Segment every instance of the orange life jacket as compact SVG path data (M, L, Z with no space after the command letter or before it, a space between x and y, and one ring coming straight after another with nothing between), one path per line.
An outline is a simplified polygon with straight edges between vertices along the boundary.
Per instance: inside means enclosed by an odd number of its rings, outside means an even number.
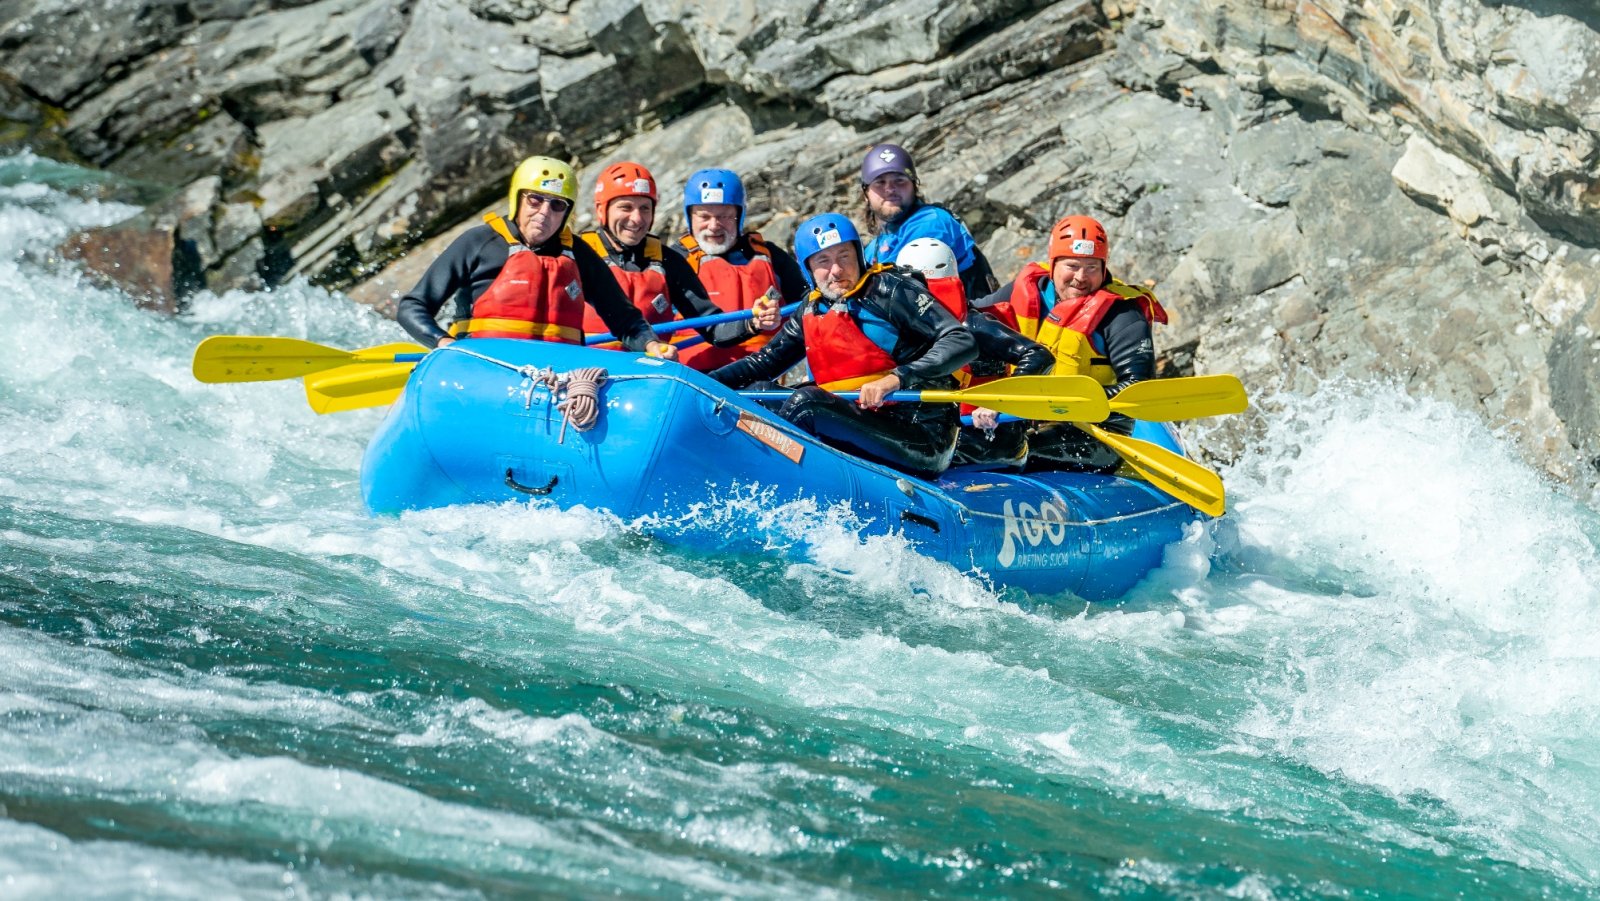
M752 252L749 262L735 265L724 257L708 254L691 234L682 236L678 242L686 252L689 264L696 272L711 302L726 313L751 309L758 300L769 293L781 300L776 273L771 263L771 251L758 232L743 235ZM736 345L724 347L702 344L680 350L678 361L699 371L709 371L744 357L760 349L770 341L774 331L755 335Z
M464 323L454 323L450 332L477 337L521 338L581 345L584 337L583 325L586 305L573 252L571 232L562 231L563 253L555 256L537 254L512 235L503 218L491 212L484 219L509 245L506 263L489 287L474 301L471 318Z
M612 247L606 236L597 231L589 231L580 235L610 266L613 275L619 286L648 323L654 324L669 321L676 316L667 294L668 288L663 261L663 244L655 236L647 236L643 252L647 265L642 271L629 271L620 266L621 250ZM586 307L584 329L587 334L600 334L611 331L593 307Z
M1026 317L1031 314L1032 333L1022 332L1052 350L1056 358L1055 375L1085 374L1094 377L1103 385L1114 385L1118 381L1115 372L1091 341L1091 336L1114 304L1122 300L1133 300L1149 323L1168 323L1168 315L1148 288L1131 286L1113 278L1097 291L1085 297L1056 303L1042 320L1037 318L1049 272L1044 264L1034 263L1026 266L1013 285L1010 302L990 308L991 312L1008 305L1019 322L1029 321Z
M832 392L852 390L890 373L898 365L890 354L891 348L882 347L869 338L846 308L846 303L835 302L825 313L818 313L814 304L808 307L802 318L807 360L813 380L821 387ZM850 295L859 291L874 274L893 268L888 266L873 266L868 269ZM819 295L813 291L813 299Z

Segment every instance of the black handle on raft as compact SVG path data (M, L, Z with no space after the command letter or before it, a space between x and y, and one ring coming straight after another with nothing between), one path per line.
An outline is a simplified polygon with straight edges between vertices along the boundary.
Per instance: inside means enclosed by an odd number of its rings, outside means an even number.
M549 495L557 483L557 476L552 475L548 483L542 488L529 486L521 484L515 480L513 469L508 467L505 472L505 484L514 490L523 493L539 496Z
M940 525L937 520L914 512L909 510L902 510L900 516L902 521L909 522L929 528L936 533L940 533Z

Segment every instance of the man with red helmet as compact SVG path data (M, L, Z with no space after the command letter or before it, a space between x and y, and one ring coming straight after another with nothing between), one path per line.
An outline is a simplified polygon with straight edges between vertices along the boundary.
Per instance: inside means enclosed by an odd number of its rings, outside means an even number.
M654 178L646 168L632 161L608 165L597 178L594 196L596 228L581 234L582 240L609 264L616 281L645 319L652 324L671 321L676 316L686 319L714 315L723 311L712 303L694 271L680 255L666 252L662 240L650 233L655 221L657 190ZM710 346L736 346L778 323L776 303L753 309L753 319L726 323L699 331ZM591 309L585 321L585 330L593 334L605 331L598 315Z
M1056 357L1055 375L1091 375L1113 395L1134 383L1154 377L1153 323L1167 323L1167 314L1149 289L1131 286L1111 276L1107 268L1109 241L1103 225L1089 216L1069 215L1052 226L1048 248L1049 263L1029 263L1011 284L974 303L1015 330L1049 348ZM1119 467L1120 457L1068 422L1035 424L1030 439L1028 470L1069 469L1110 472ZM1106 429L1129 435L1133 423L1117 414L1105 423Z

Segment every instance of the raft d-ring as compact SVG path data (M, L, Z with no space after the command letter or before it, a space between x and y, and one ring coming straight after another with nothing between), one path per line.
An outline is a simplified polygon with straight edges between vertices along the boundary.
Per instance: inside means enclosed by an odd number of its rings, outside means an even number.
M898 489L909 498L915 498L916 494L914 486L907 480L903 478L897 478L894 483Z
M505 472L505 484L512 489L521 493L538 496L549 495L558 482L558 477L552 475L546 485L542 488L520 484L514 477L514 470L508 467Z

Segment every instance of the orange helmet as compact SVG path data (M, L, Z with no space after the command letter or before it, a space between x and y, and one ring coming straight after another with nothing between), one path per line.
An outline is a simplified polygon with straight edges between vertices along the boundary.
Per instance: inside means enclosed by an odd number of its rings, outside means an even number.
M1048 257L1052 262L1061 257L1089 257L1108 261L1109 243L1104 227L1095 218L1079 215L1068 215L1052 227L1048 249Z
M634 162L622 162L610 165L601 172L596 183L594 199L597 224L604 227L606 223L606 211L610 201L621 197L638 196L647 197L654 202L658 201L655 181L649 170Z

